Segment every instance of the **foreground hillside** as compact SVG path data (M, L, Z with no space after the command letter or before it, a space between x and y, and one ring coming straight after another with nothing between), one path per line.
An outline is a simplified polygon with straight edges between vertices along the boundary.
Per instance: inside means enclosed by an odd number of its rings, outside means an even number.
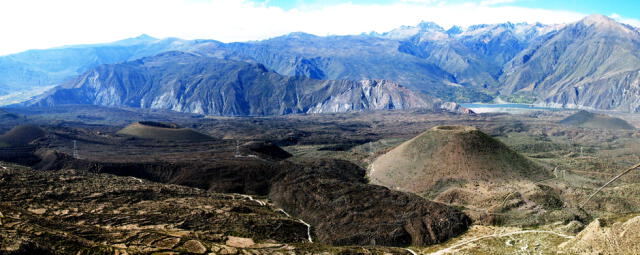
M216 194L192 188L154 183L135 178L89 173L71 170L63 171L36 171L10 165L2 164L0 168L0 183L4 186L0 191L0 254L147 254L157 252L174 252L190 254L288 254L329 252L336 254L347 252L353 248L330 248L309 244L310 238L307 225L272 206L248 196L233 194ZM410 254L405 249L371 247L366 250L376 253Z
M211 115L234 116L252 116L275 115L298 113L329 113L367 110L424 108L438 111L442 106L442 101L417 93L390 81L378 80L349 81L343 80L324 81L301 77L284 76L268 70L263 65L205 57L183 52L170 52L135 61L112 65L105 65L89 71L78 78L43 95L26 103L30 106L56 106L68 104L83 104L109 106L120 106L171 110L175 111Z

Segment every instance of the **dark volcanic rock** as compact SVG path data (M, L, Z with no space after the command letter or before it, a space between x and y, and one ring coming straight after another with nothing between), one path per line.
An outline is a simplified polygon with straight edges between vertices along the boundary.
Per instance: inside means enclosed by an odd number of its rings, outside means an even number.
M268 158L274 160L281 160L286 159L292 157L292 155L286 151L279 147L271 143L265 142L259 142L254 141L243 144L239 149L240 156L245 155L252 155L257 154L263 158Z
M423 245L439 243L464 232L470 224L469 218L462 213L444 205L428 201L418 196L391 190L380 186L370 185L365 177L365 170L354 164L344 161L332 159L312 161L298 160L281 160L290 155L277 146L261 142L243 143L234 154L237 143L219 140L200 142L171 142L157 143L153 141L120 138L111 145L99 143L89 145L89 141L99 141L102 136L78 130L55 129L50 131L48 137L38 141L39 148L35 154L42 160L33 167L43 170L76 169L94 173L104 173L141 178L163 183L184 185L214 192L267 196L279 207L312 225L312 234L319 243L338 245L368 245L372 244L392 246ZM205 219L212 216L200 215L181 220L183 227L193 228L207 223ZM62 146L69 146L70 139L81 139L79 147L86 150L81 152L81 158L72 157ZM126 190L107 198L115 201L129 197ZM254 209L235 206L233 212L245 214L252 213ZM91 188L97 192L112 189L105 186ZM102 175L94 175L99 184ZM157 196L149 192L146 196ZM7 197L17 197L8 193ZM193 221L194 217L203 219ZM52 185L53 190L60 188Z
M302 163L297 170L282 175L274 182L269 195L276 205L305 220L312 225L319 241L335 245L373 245L404 246L413 245L420 246L441 243L466 231L471 221L465 214L448 206L426 200L416 195L397 191L393 191L381 186L367 184L364 169L344 161L318 161Z
M268 161L250 158L220 160L213 163L201 164L185 162L174 164L152 163L121 163L93 162L72 159L63 154L50 151L39 152L47 163L40 163L50 169L75 168L95 172L137 177L167 183L185 185L215 192L266 195L277 205L293 215L310 223L319 242L335 245L367 245L374 244L392 246L425 245L439 243L464 232L471 223L469 218L460 212L447 206L426 200L416 195L390 190L384 187L368 184L365 175L365 170L349 162L337 160L323 160L310 162Z

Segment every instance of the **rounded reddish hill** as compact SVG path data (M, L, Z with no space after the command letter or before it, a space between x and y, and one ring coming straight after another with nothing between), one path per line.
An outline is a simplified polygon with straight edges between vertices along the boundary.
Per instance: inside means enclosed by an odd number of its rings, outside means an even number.
M473 127L465 126L437 126L402 144L376 159L371 165L369 175L371 182L392 188L421 194L436 188L441 188L451 183L466 183L472 181L503 182L522 179L539 180L548 177L548 173L541 167L511 149L501 142Z
M188 128L180 128L178 125L170 123L165 123L146 121L138 122L129 125L116 133L120 134L132 136L137 138L170 141L190 141L194 142L201 141L212 140L213 138L209 136Z

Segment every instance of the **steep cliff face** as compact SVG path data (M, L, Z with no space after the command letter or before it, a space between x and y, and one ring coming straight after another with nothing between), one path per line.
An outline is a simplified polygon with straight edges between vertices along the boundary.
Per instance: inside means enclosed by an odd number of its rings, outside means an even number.
M628 112L640 112L640 69L624 72L615 72L604 74L600 77L593 77L593 79L586 79L571 86L567 86L558 90L555 94L550 94L544 99L543 103L547 106L591 109L610 110L614 110Z
M34 106L52 106L68 104L87 104L109 106L121 106L158 109L166 109L175 111L213 115L242 116L281 115L279 114L341 112L383 109L401 109L420 108L439 109L441 101L411 91L393 82L382 80L367 80L357 81L335 80L328 81L299 77L284 76L266 69L263 65L198 56L193 54L180 52L169 52L157 56L120 64L101 66L87 72L72 82L54 89L46 94L27 103Z
M639 93L640 49L640 33L632 27L622 24L602 15L592 15L578 22L567 26L540 43L532 46L515 57L513 61L507 64L501 80L505 85L501 90L505 94L520 92L532 93L539 96L540 100L548 105L570 107L631 111L638 111L640 106L638 98Z

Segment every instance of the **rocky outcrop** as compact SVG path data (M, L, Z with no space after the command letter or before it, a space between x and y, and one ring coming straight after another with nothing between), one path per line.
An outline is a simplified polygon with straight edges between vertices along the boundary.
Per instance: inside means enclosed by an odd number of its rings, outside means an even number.
M454 102L443 102L440 106L441 109L447 111L451 112L455 112L467 114L474 114L476 113L472 110L468 108L466 108Z
M301 77L293 77L283 76L266 69L263 65L198 56L193 54L178 52L172 52L121 64L101 66L86 73L75 80L27 103L31 106L53 106L69 104L86 104L108 106L121 106L169 110L210 115L252 116L275 115L297 113L321 113L387 109L401 109L420 108L437 109L437 105L440 101L411 91L393 82L382 80L349 81L343 80L324 81Z
M636 254L640 253L640 244L636 241L640 239L640 234L637 230L640 226L640 216L628 217L629 216L618 219L596 219L592 222L573 239L560 245L559 249L572 254Z

